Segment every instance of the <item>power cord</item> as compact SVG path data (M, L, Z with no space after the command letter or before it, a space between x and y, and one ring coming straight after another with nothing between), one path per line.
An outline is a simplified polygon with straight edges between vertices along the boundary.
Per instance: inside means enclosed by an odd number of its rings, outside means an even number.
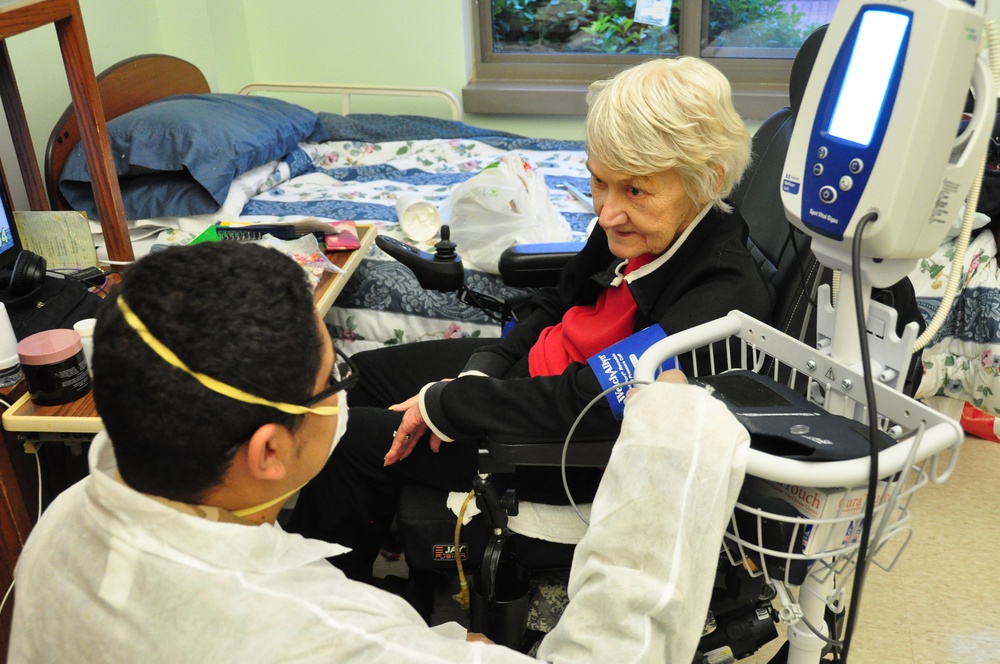
M593 398L581 411L570 428L564 441L560 462L561 477L565 494L570 504L581 521L589 527L589 520L583 515L573 497L568 483L567 466L568 449L573 436L578 426L587 412L609 393L627 386L633 386L648 385L649 381L629 380L612 386L604 390Z
M800 248L796 240L795 230L790 225L788 238L792 246L793 251L795 255L800 278L800 289L808 302L814 310L818 307L815 299L808 289L808 279L803 262Z
M13 579L6 592L3 597L2 601L0 601L0 615L2 615L4 609L8 598L14 587L14 582Z
M41 447L44 443L32 444L29 451L29 444L25 444L25 448L26 452L35 454L37 474L38 496L38 510L35 523L37 524L42 514L42 472L39 451ZM12 580L0 603L0 615L2 615L9 597L14 588L15 582ZM6 407L11 408L10 404L0 398L0 403L3 403Z
M0 600L0 615L2 615L3 610L6 604L8 598L13 589L14 584L12 580L12 582L4 595L2 600ZM0 399L0 404L2 404L9 409L12 405L4 399ZM40 464L39 466L39 476L40 474Z
M108 278L108 274L98 268L58 268L45 270L49 273L80 282L107 295Z
M861 533L856 566L841 653L842 660L847 661L859 610L868 564L868 553L871 530L873 526L878 477L878 414L871 368L865 316L864 312L861 273L861 241L864 230L869 223L876 221L879 216L875 213L870 213L862 217L855 232L852 247L852 266L854 303L857 322L863 376L868 414L868 429L870 464L867 495L864 513L864 526Z

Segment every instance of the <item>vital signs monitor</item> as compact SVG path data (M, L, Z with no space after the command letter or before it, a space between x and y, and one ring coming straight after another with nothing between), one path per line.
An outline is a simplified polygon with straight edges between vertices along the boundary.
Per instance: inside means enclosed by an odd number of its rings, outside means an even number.
M782 181L782 198L791 222L814 238L812 246L820 261L836 270L849 267L850 241L861 218L873 215L864 232L862 253L867 281L877 286L889 286L910 271L917 258L928 256L938 247L957 216L982 159L993 122L992 113L978 112L970 127L959 136L962 114L971 82L984 103L994 95L985 57L977 59L983 27L983 8L960 0L930 0L885 3L843 0L837 14L850 20L833 22L827 32L802 103L787 156Z

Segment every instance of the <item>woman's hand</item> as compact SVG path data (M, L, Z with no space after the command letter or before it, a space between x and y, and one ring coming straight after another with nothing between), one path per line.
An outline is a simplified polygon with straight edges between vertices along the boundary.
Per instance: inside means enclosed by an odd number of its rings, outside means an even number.
M410 455L421 437L429 430L419 406L420 395L416 395L400 403L392 405L389 409L396 412L403 412L403 417L399 426L394 433L393 442L389 451L384 458L384 466L388 466ZM439 452L442 442L441 438L432 432L429 441L430 448L435 453ZM444 379L440 382L448 382L453 379Z

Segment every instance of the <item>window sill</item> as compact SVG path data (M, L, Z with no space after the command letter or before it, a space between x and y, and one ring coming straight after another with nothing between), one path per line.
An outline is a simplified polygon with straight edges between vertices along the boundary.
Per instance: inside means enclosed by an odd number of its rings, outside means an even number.
M473 114L558 115L567 116L585 116L587 111L586 100L587 84L546 81L506 80L475 80L466 85L462 91L463 108L465 112ZM788 104L788 85L760 84L742 86L733 84L734 103L743 120L764 120L778 109Z
M504 80L479 80L468 83L462 90L463 107L465 112L476 114L564 115L573 116L585 116L587 110L586 101L587 83L567 83L536 81Z

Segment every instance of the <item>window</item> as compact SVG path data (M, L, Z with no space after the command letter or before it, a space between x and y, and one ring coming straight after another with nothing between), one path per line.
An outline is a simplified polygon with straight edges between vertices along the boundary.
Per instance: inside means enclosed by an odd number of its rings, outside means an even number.
M591 81L612 76L617 71L653 56L694 55L712 62L731 80L737 108L746 119L763 119L787 102L787 84L793 58L802 42L814 29L831 21L837 0L621 0L472 0L474 76L463 92L465 110L474 113L585 114L585 89Z

